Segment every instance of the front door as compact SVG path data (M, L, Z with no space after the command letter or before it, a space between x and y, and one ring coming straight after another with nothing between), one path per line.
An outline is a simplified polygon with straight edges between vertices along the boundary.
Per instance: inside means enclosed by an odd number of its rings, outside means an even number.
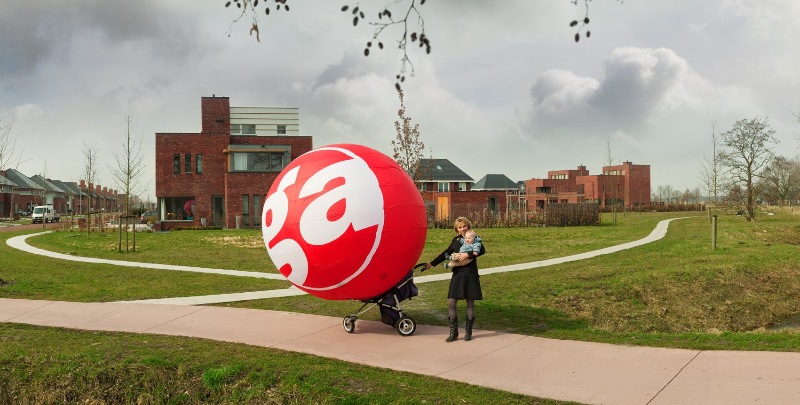
M211 196L211 206L212 210L211 221L212 226L225 227L225 207L224 196Z
M440 220L449 218L449 216L448 197L438 197L437 207L438 209L438 219Z

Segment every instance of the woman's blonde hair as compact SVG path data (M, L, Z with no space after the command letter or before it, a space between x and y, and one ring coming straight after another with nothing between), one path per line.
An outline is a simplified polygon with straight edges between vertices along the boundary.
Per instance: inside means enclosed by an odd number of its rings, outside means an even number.
M459 234L458 228L461 223L468 225L468 229L472 229L472 225L470 221L470 220L465 217L459 217L455 220L454 225L454 230L456 234Z

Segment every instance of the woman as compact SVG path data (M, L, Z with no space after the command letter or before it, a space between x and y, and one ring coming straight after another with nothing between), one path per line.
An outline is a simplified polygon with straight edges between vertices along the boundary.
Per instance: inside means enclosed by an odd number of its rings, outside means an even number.
M450 334L445 342L452 342L458 338L457 301L461 299L466 299L467 314L465 335L464 339L468 342L472 338L472 327L475 319L474 310L474 300L482 300L482 295L476 258L484 254L485 250L482 243L479 252L459 253L465 233L471 229L471 223L466 217L458 217L454 223L454 229L456 233L448 248L425 266L425 270L446 260L446 255L450 255L453 260L457 260L469 258L474 259L467 264L451 268L452 274L448 295L448 302Z

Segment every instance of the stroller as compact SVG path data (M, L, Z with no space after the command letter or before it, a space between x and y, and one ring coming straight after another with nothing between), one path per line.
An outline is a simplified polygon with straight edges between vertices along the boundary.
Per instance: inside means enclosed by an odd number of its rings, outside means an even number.
M363 314L374 306L378 305L381 315L381 321L386 324L396 328L397 332L402 336L410 336L416 331L416 322L410 317L404 314L399 302L418 295L418 289L413 281L414 275L421 273L424 269L415 274L415 270L426 265L426 263L420 263L415 266L404 278L388 291L381 295L367 300L360 300L364 304L354 313L343 318L343 326L346 332L351 333L355 331L355 323L359 315Z

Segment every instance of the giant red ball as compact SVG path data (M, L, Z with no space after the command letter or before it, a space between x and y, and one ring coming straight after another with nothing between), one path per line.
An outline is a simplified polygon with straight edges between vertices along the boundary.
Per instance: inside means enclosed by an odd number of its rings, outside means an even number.
M288 165L274 181L262 211L262 230L265 244L272 260L281 273L295 286L317 297L335 300L351 299L364 300L379 296L393 287L413 268L423 249L427 228L426 211L420 194L408 174L391 158L375 150L360 145L340 144L322 147L303 154Z

